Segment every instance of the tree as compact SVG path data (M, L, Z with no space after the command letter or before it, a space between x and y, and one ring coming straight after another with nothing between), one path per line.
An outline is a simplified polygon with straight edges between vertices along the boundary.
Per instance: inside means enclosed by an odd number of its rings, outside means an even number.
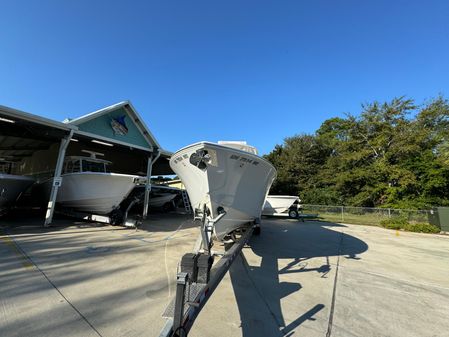
M363 206L415 208L449 204L449 105L447 100L440 96L419 107L410 99L400 97L384 103L375 102L363 105L362 110L357 116L348 114L345 118L332 118L324 121L314 135L298 135L286 138L283 144L276 147L266 158L272 162L278 171L278 178L272 189L271 194L290 194L299 195L305 203L340 204Z

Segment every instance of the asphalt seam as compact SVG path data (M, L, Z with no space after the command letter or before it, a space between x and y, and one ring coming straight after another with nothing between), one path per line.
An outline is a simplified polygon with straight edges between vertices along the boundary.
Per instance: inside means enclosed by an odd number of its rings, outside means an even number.
M339 241L338 253L335 276L334 281L330 310L329 317L328 328L326 333L326 337L330 337L332 332L333 320L335 307L336 299L336 292L338 276L339 266L340 257L342 250L343 241L344 235L343 231L341 231L340 242Z
M19 252L32 263L37 270L41 273L50 284L61 296L73 309L91 328L98 336L103 337L99 332L89 321L68 299L58 288L50 279L46 274L33 260L24 250L14 238L8 234L5 233L6 236L11 239L11 240L14 244Z

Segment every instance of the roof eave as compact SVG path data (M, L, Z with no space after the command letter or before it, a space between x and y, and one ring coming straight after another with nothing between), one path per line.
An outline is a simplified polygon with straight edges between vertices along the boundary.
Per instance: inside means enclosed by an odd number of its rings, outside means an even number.
M29 113L19 110L11 108L6 106L0 105L0 113L12 118L26 120L26 121L50 127L64 130L68 131L73 130L78 130L78 127L76 125L72 125L56 121Z

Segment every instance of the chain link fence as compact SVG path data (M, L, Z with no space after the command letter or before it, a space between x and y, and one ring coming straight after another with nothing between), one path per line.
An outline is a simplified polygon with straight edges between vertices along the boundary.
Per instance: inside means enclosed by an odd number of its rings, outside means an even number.
M373 225L379 225L382 220L395 217L405 217L409 222L416 223L429 223L429 216L434 211L428 210L416 210L404 209L382 208L359 207L343 206L311 205L309 204L302 204L302 210L303 214L312 214L316 215L324 221L356 224Z

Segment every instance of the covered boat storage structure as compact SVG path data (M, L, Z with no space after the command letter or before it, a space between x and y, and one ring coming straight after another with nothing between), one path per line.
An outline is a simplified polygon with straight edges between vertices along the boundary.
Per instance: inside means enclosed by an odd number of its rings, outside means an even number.
M111 172L130 174L147 177L142 218L147 217L151 183L151 176L172 174L168 160L172 153L163 150L136 110L129 101L124 101L72 120L68 119L60 122L0 105L0 160L16 163L13 174L33 176L38 183L52 178L52 185L49 200L45 200L46 207L44 225L48 227L52 222L58 193L58 189L62 182L61 176L65 156L84 156L82 150L92 151L104 154L104 159L112 162Z

